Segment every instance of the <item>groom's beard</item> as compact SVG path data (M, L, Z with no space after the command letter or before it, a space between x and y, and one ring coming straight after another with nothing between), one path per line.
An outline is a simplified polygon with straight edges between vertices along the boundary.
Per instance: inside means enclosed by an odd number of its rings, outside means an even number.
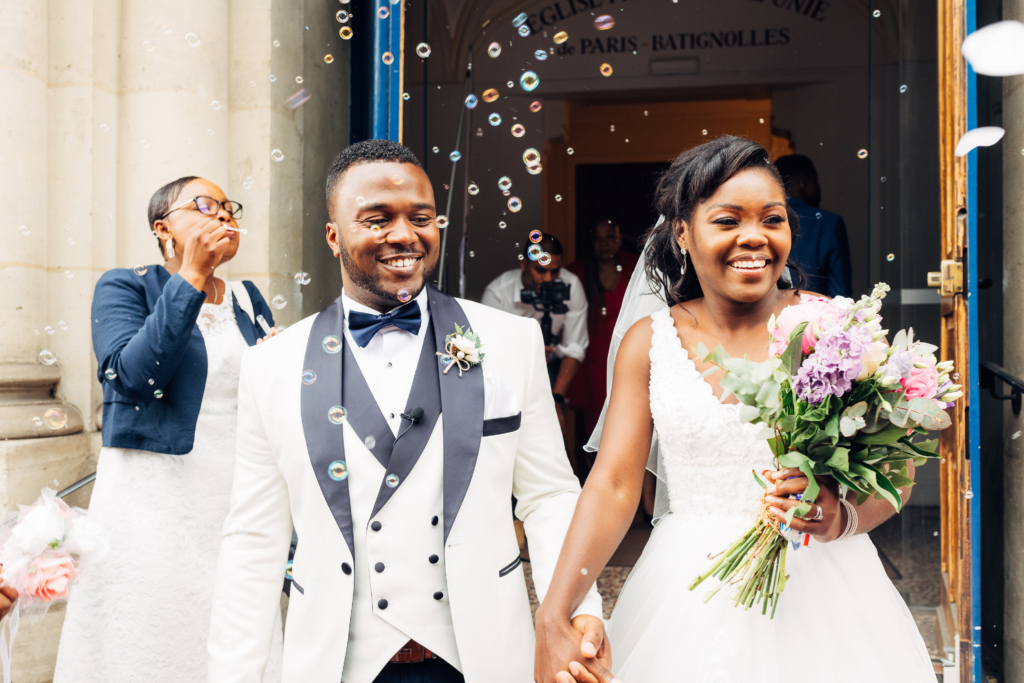
M393 293L386 290L382 285L380 274L376 272L367 272L360 269L351 258L343 244L340 253L341 260L346 273L355 285L380 299L393 302L396 307L404 303L397 297L397 292ZM433 276L437 266L437 261L430 269L424 269L422 279L416 289L408 288L412 298L416 298ZM415 253L411 250L397 251L394 254L409 253Z

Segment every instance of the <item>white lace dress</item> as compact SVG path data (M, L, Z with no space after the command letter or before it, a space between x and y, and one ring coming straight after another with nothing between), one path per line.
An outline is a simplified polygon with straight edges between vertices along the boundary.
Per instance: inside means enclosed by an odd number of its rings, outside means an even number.
M760 428L739 422L737 405L720 404L683 349L667 308L653 315L650 399L668 491L670 512L661 519L623 589L608 627L615 674L625 683L684 681L688 683L787 683L796 679L845 683L936 683L926 646L907 607L885 573L871 540L864 533L840 542L811 544L787 555L788 581L773 620L757 611L735 608L725 589L706 604L701 599L717 582L711 578L691 593L686 586L709 565L708 554L722 550L753 523L755 502L762 492L750 472L772 466L767 443L754 438Z
M207 679L207 639L213 595L214 575L232 486L240 360L247 345L236 324L229 288L221 305L204 304L198 320L208 353L208 374L192 452L182 456L106 447L101 452L89 512L111 535L111 555L72 586L58 654L54 683L204 683ZM281 679L281 631L278 623L265 682L275 683Z

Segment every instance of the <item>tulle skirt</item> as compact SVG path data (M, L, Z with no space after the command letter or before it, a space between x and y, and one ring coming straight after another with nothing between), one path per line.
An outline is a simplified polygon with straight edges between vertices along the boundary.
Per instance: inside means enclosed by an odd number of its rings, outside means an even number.
M812 539L809 546L787 552L786 569L789 577L773 620L751 607L749 611L733 607L729 588L724 588L705 605L701 598L718 583L713 577L690 592L687 584L709 565L708 554L720 551L749 527L750 521L686 521L669 513L659 522L624 587L608 626L615 673L623 683L683 682L690 683L790 683L795 680L828 681L832 683L935 683L936 679L926 647L910 611L884 571L872 541L864 534L839 542L819 544Z

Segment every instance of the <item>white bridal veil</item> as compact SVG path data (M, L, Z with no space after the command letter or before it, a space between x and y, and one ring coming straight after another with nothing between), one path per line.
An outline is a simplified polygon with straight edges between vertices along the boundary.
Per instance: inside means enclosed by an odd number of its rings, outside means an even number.
M625 334L633 324L639 320L668 307L659 284L650 280L647 276L645 268L647 245L645 245L628 285L614 329L607 360L607 392L604 407L593 433L584 448L589 452L598 452L605 419L611 395L615 361L619 346ZM658 447L657 433L654 431L647 468L657 477L657 490L654 511L654 524L668 511L668 495ZM666 220L662 214L654 227L661 225Z

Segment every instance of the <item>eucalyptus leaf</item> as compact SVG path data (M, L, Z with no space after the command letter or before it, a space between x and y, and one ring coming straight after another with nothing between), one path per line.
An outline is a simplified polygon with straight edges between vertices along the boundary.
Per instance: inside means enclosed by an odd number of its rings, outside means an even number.
M742 423L749 423L756 419L760 416L760 412L757 407L744 404L741 404L739 410L739 418ZM768 438L767 436L762 438Z

